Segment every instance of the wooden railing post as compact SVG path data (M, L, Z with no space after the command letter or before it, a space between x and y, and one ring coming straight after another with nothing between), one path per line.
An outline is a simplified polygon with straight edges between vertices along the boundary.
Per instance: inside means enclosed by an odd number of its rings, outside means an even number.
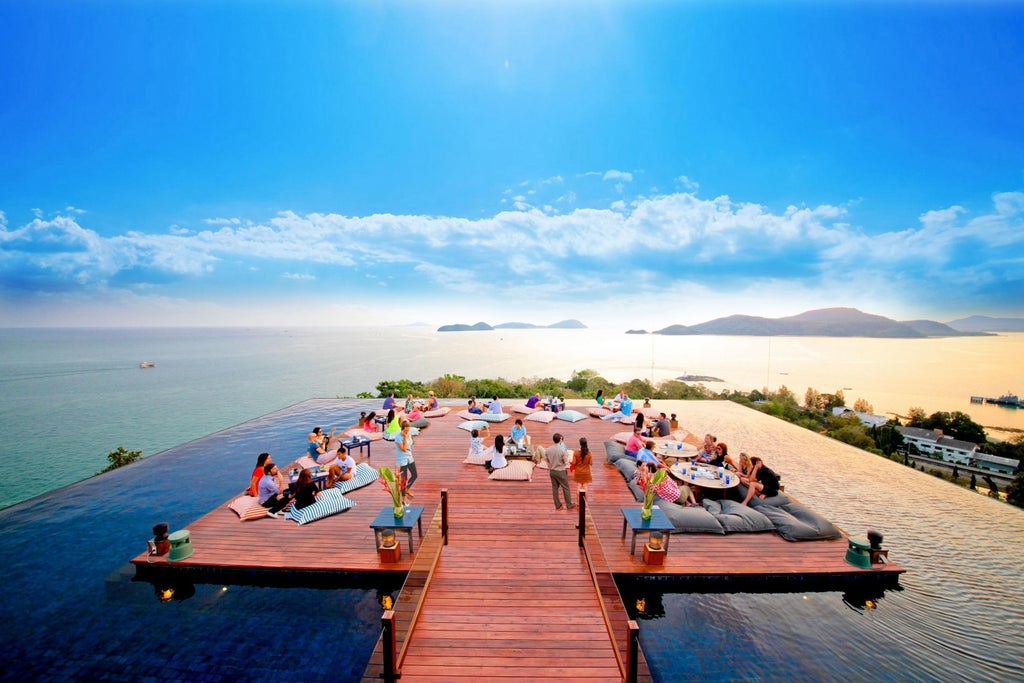
M583 547L586 533L586 492L581 490L578 494L579 503L578 501L578 541L579 547Z
M443 545L448 545L448 489L441 489L441 512L442 516L441 521L441 532L443 540Z
M381 677L388 683L392 683L400 678L400 673L397 668L397 646L395 620L395 611L386 609L382 617L382 648L383 664Z
M639 636L639 628L636 620L629 620L627 623L627 650L626 673L626 683L636 683L638 676Z

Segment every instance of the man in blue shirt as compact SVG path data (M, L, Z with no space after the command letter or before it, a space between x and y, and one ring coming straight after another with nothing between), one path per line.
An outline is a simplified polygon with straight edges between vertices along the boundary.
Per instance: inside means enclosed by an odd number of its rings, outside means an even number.
M487 412L493 414L502 414L502 405L497 396L495 395L492 400L488 408Z
M264 467L264 474L259 483L257 493L257 501L268 510L268 515L281 516L277 514L291 501L292 496L291 492L282 492L283 484L283 478L275 464L267 463Z
M601 417L601 419L605 421L617 419L630 416L632 413L633 402L628 396L628 394L623 393L623 400L620 402L619 411Z

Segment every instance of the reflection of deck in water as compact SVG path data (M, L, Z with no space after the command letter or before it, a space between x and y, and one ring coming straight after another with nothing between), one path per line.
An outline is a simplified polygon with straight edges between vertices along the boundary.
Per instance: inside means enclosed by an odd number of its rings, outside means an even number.
M527 423L535 444L550 444L550 435L560 431L573 449L586 434L594 455L592 498L585 524L590 566L578 544L576 511L554 510L547 470L535 469L532 483L489 481L483 467L463 464L469 438L454 414L435 419L414 443L418 475L415 503L424 506L424 539L417 538L415 556L409 556L404 534L397 534L404 554L397 564L381 564L369 523L391 499L377 483L347 494L358 506L340 514L303 526L273 517L243 523L223 505L188 526L195 551L191 558L172 564L141 555L133 560L140 575L191 575L196 582L221 580L222 576L280 572L341 572L363 580L379 572L409 574L395 605L404 679L425 676L486 680L511 670L533 679L545 677L556 666L562 678L581 677L591 680L620 680L628 616L614 581L614 576L731 590L794 588L801 590L835 589L867 580L895 585L901 569L894 563L876 570L861 570L845 562L846 539L794 543L783 540L776 532L731 535L673 534L664 567L644 565L641 538L635 556L629 555L630 537L622 538L622 507L637 505L617 469L606 463L603 441L626 427L590 418L579 422ZM386 441L373 443L371 466L394 465L394 446ZM574 633L573 656L560 651L553 663L551 633ZM449 492L449 544L442 545L439 504L442 488ZM379 670L381 653L379 644L366 675L372 678ZM487 656L480 656L480 637L487 637ZM511 421L499 426L506 433Z

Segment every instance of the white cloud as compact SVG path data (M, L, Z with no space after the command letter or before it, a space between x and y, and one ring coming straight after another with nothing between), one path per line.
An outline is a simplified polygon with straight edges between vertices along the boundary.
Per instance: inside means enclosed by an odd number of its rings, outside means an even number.
M696 192L699 188L699 183L690 179L685 175L681 175L674 180L684 191L691 192Z
M281 276L285 279L297 280L302 281L313 281L317 279L314 275L299 273L294 273L286 272Z
M615 180L623 182L632 182L633 178L633 174L628 172L616 170L607 170L603 176L603 180Z

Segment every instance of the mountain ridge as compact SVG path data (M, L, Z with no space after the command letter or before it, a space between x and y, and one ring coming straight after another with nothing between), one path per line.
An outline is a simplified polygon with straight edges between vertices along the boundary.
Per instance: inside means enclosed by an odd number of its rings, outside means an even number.
M567 319L548 325L539 325L531 323L515 322L507 322L492 326L485 322L479 322L473 325L459 324L449 324L440 326L436 331L441 332L478 331L491 331L501 329L587 329L586 325L580 321L575 319Z

